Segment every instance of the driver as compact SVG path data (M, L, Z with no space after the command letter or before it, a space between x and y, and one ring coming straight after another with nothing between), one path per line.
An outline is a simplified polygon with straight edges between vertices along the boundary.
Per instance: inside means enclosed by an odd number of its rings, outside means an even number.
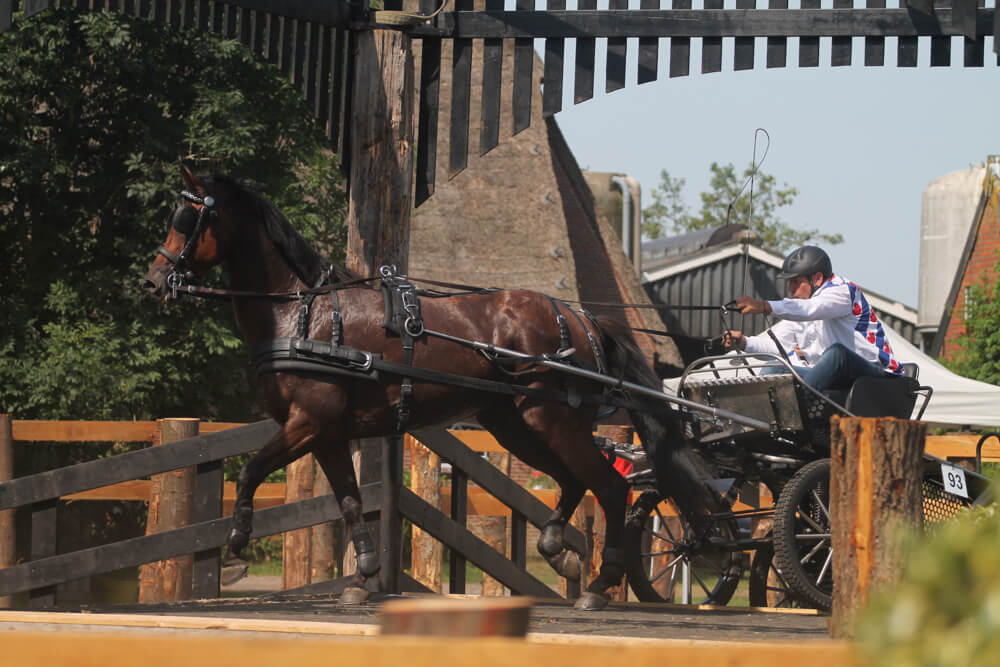
M817 246L803 246L790 253L785 259L778 277L787 279L788 298L772 301L743 296L734 301L740 313L770 315L779 320L768 332L754 336L745 336L739 331L730 330L723 333L722 342L726 350L737 349L752 353L783 354L805 382L818 391L850 388L856 378L869 376L901 375L901 369L893 354L881 323L859 287L834 273L828 254ZM763 373L786 372L783 367L764 369Z

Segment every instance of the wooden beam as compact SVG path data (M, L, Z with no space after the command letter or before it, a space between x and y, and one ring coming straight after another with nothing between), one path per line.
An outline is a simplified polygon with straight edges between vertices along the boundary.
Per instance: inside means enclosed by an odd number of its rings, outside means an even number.
M458 524L408 490L403 488L400 497L400 509L404 516L455 551L464 554L467 559L514 591L519 594L547 598L558 597L555 592L542 582L526 572L519 569L514 564L477 537L472 532Z
M767 37L772 36L833 37L872 36L966 36L966 23L953 20L953 11L948 8L939 8L933 17L914 14L905 9L792 9L779 11L764 9L644 10L615 11L590 9L560 11L466 12L459 21L454 12L441 13L435 23L416 26L409 32L413 37L480 38L572 38L583 39L629 37ZM993 34L994 9L980 7L976 14L975 28L977 35ZM580 0L581 7L590 0Z
M49 420L14 420L12 424L13 440L20 442L152 442L156 426L156 421L71 421ZM246 424L225 422L202 422L200 430L201 434L214 433L243 426Z
M83 655L88 663L105 667L174 667L178 664L200 665L217 664L261 665L282 664L310 667L328 666L334 652L339 663L381 666L405 664L411 667L434 667L445 664L457 667L519 667L536 664L571 664L575 667L603 667L621 664L631 667L661 667L667 654L671 663L698 665L702 667L774 667L778 665L809 665L813 667L851 667L862 664L856 647L848 643L818 640L779 643L765 642L675 641L610 642L577 637L571 645L511 638L452 638L445 642L417 638L389 637L360 641L337 641L316 637L249 638L219 633L179 641L175 635L94 632L23 632L5 633L4 642L5 660L21 667L48 667L52 665L79 664Z
M112 458L86 462L39 474L18 478L0 486L0 510L29 504L133 479L257 450L279 429L278 425L271 419L254 424L191 438L169 445L120 454Z
M23 563L0 570L0 596L33 589L37 589L84 577L134 566L153 561L224 545L232 525L231 518L225 517L211 521L195 524L169 532L134 538L110 544ZM341 516L338 504L332 494L293 504L270 508L255 514L253 532L254 537L265 536L337 519ZM370 484L361 487L363 506L376 512L381 506L381 484ZM41 504L41 510L47 509L47 505Z

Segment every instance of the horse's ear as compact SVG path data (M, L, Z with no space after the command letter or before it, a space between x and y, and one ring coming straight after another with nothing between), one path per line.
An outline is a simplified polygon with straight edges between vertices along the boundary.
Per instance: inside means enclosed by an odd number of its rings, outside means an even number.
M181 163L180 166L182 178L186 189L192 192L203 194L204 192L204 187L198 179L185 164Z

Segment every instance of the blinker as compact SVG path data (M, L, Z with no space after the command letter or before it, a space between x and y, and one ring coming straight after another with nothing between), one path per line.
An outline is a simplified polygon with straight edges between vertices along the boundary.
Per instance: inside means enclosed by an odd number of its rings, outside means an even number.
M199 216L198 211L191 206L183 205L174 212L171 222L172 226L179 232L188 237L194 231Z

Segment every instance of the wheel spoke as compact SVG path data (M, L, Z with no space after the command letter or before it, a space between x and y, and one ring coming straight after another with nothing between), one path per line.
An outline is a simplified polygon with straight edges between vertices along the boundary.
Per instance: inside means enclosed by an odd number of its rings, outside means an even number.
M712 592L705 584L702 579L697 573L693 567L689 569L691 574L703 590L710 600Z
M677 556L661 569L654 575L650 576L649 580L651 584L660 578L669 570L676 570L675 564L683 558L681 556Z
M800 509L797 514L799 518L800 518L809 524L815 531L820 533L825 532L824 528L823 528L810 517L808 513L803 511Z
M832 561L832 554L833 552L832 547L828 552L827 556L818 576L816 581L816 585L819 586L822 582L827 572Z
M645 558L646 557L651 557L671 555L675 553L675 550L671 549L663 551L658 551L642 552L640 555Z
M811 493L821 511L825 517L828 525L831 523L831 518L827 506L814 488Z
M800 559L799 563L804 564L808 561L824 546L825 540L816 544L804 557Z

